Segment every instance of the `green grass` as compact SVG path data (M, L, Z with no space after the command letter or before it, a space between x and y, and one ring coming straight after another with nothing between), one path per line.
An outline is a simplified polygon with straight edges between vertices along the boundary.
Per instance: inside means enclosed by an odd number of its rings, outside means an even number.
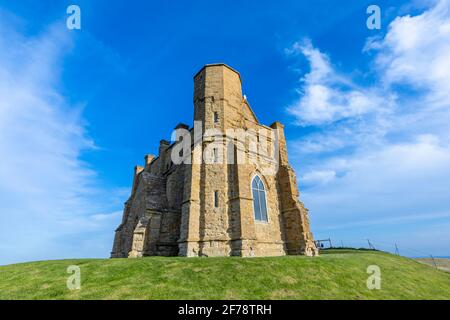
M34 262L4 266L0 267L0 299L450 299L450 273L440 271L410 259L381 252L357 250L330 250L324 252L318 257L293 256L258 258L192 258L170 257L150 257L138 259L81 259ZM78 265L81 269L81 289L74 291L67 290L66 283L68 275L65 271L69 265ZM369 275L365 272L369 265L378 265L381 269L381 290L369 290L365 284Z

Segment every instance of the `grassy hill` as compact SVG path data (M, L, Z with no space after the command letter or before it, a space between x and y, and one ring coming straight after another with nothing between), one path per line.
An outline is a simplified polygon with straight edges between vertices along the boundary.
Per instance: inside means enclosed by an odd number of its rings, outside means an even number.
M450 273L437 270L414 260L381 252L358 250L329 250L314 258L299 256L256 258L206 258L150 257L139 259L81 259L34 262L4 266L0 267L0 299L450 299ZM68 275L65 271L69 265L78 265L81 269L81 289L74 291L67 290L66 283ZM369 290L365 284L369 275L366 271L369 265L377 265L381 268L381 290Z

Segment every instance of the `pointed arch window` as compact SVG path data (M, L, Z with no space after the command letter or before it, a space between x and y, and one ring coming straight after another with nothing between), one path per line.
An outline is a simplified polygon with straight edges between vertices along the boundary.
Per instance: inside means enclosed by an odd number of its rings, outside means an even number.
M254 217L256 221L262 221L266 222L268 221L266 201L266 193L264 185L260 177L259 176L255 176L252 181L252 191L253 201Z

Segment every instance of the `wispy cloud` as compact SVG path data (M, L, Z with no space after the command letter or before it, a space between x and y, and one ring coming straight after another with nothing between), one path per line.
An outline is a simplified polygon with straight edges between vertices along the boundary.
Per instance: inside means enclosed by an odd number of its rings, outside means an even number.
M363 51L376 51L374 65L378 70L385 85L406 84L418 90L423 90L425 94L424 101L429 105L448 106L450 98L450 0L440 0L431 8L422 14L415 16L409 15L398 17L390 24L386 36L380 39L374 38L368 40Z
M417 221L422 221L438 219L445 218L450 218L450 212L445 213L434 213L418 214L412 215L405 217L399 216L401 217L395 217L378 219L370 220L363 220L355 222L350 222L342 224L335 224L323 227L324 230L346 229L364 226L379 225L383 225L403 223L417 223Z
M329 183L331 181L336 178L336 172L331 170L317 170L315 171L311 171L302 176L302 183L308 185L308 184L315 185L320 185Z
M369 113L376 111L380 112L385 100L380 97L371 89L358 87L350 78L338 73L333 67L328 56L316 48L313 47L309 39L304 39L303 41L295 43L291 49L286 51L290 54L301 54L308 59L310 66L310 71L301 79L302 87L298 90L300 94L300 98L289 107L288 111L297 118L299 125L316 125L329 124L339 120L362 116Z
M117 213L101 215L106 206L100 201L91 201L103 193L98 184L96 173L89 165L81 160L82 153L95 147L94 143L87 133L82 116L82 105L71 105L59 92L63 58L70 53L73 44L67 31L60 24L51 26L40 34L32 37L26 37L18 31L18 20L4 11L0 11L0 200L0 263L4 263L36 259L41 259L99 255L106 255L109 251L104 247L100 250L88 250L90 244L75 236L95 231L99 232L107 228L111 233L113 221L106 223L109 217L116 217ZM91 241L98 238L90 236Z

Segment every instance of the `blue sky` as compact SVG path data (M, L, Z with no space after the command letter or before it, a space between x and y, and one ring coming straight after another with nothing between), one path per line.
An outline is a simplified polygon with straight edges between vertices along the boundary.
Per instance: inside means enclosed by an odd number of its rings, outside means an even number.
M302 199L308 208L315 238L331 238L346 245L365 245L367 237L382 249L391 250L396 242L404 255L450 255L450 128L450 1L377 1L382 13L381 30L369 30L366 26L366 7L374 1L239 1L60 1L0 1L0 264L32 260L80 257L107 257L111 249L114 229L120 223L122 206L129 194L134 165L143 163L144 154L156 154L159 140L168 137L178 122L192 123L192 77L205 63L224 62L240 71L243 81L243 90L260 121L268 125L277 119L285 124L291 163L297 171ZM71 3L81 7L81 30L67 30L66 9Z

